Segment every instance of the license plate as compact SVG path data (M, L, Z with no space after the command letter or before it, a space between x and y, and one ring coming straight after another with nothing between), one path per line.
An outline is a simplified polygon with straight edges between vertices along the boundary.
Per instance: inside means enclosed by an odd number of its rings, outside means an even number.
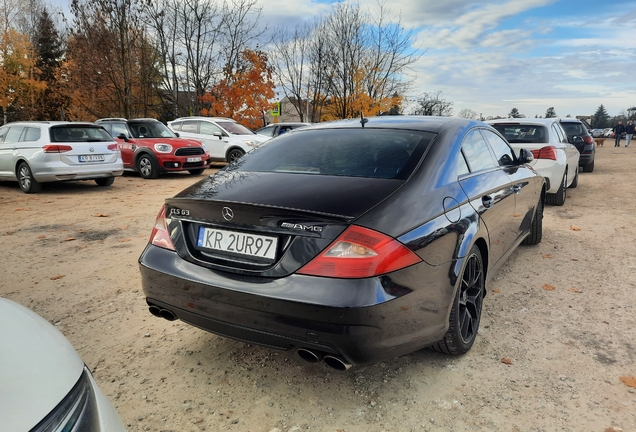
M79 158L79 162L89 162L104 161L106 156L102 155L80 155Z
M186 157L186 162L200 162L202 161L202 157L188 157L187 159Z
M249 256L263 258L271 260L275 260L278 239L275 237L264 236L223 230L201 227L198 234L197 246L202 248L234 253Z

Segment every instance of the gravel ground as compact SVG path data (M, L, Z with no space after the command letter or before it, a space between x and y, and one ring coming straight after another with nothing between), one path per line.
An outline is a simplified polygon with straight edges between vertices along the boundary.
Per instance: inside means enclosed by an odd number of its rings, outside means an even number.
M266 432L323 431L636 431L636 389L626 377L636 377L636 337L634 228L636 148L598 148L595 172L581 174L578 188L570 190L564 207L546 207L543 240L537 247L520 247L489 285L478 339L468 355L452 357L425 350L389 361L338 372L323 365L306 364L292 354L253 346L213 335L179 322L170 322L153 317L147 311L136 264L164 198L174 194L198 179L187 174L175 174L149 181L130 174L116 180L111 188L98 188L91 182L48 184L39 195L24 195L15 183L0 182L1 244L0 295L26 305L56 325L71 341L131 431L262 431Z

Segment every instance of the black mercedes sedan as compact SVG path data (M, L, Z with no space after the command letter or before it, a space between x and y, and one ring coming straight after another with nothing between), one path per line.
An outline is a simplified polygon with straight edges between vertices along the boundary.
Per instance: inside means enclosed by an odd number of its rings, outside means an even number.
M520 243L535 244L541 241L545 180L526 165L533 155L522 148L518 157L497 131L484 123L459 118L398 116L350 120L316 124L276 138L249 153L235 163L166 200L158 216L149 243L139 259L144 293L151 313L169 320L178 319L219 335L282 350L294 350L302 359L344 370L355 364L377 362L428 347L450 354L465 354L475 342L488 280Z

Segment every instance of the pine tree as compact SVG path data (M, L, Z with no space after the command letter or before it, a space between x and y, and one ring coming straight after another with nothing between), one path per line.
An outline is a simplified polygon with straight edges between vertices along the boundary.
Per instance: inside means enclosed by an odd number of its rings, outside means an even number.
M602 103L598 108L593 116L593 120L591 126L594 128L604 128L608 127L609 120L609 116Z
M546 111L544 118L553 118L557 117L554 107L549 107Z
M523 117L522 114L520 114L517 108L512 108L508 116L512 118L521 118Z
M34 120L64 120L64 109L70 104L70 98L66 93L61 76L61 70L63 59L65 54L59 34L47 10L44 9L39 18L34 44L36 56L36 65L39 70L39 79L46 83L46 89L41 95L33 113Z

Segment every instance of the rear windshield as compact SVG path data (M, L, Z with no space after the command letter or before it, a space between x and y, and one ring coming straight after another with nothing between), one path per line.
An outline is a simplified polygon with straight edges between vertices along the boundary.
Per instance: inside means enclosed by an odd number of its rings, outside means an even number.
M429 132L374 129L338 129L305 131L301 129L294 133L278 137L249 153L234 168L241 171L276 172L337 176L394 179L407 179L417 166L434 135Z
M128 125L134 138L173 138L177 136L162 123L158 121L154 122L135 122L129 121Z
M254 132L244 126L240 124L235 122L225 121L218 121L217 119L216 123L228 132L232 134L241 135L254 135Z
M562 122L561 125L565 131L568 137L576 136L580 136L585 134L588 132L587 131L583 124L579 123L571 122Z
M66 125L61 126L56 126L51 128L50 131L51 142L92 142L113 141L113 138L100 126L80 125L82 126Z
M516 124L512 125L500 124L491 125L502 134L509 143L545 143L549 142L549 137L547 127L538 125L522 125Z

